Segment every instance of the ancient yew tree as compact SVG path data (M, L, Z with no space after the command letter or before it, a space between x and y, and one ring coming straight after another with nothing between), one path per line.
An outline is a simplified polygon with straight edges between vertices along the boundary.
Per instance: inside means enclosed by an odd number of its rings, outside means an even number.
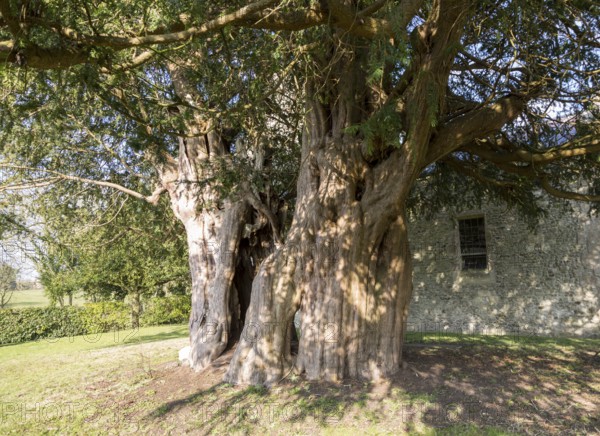
M273 384L294 369L312 379L337 380L347 376L374 379L391 374L400 367L403 332L411 296L411 263L406 222L408 205L422 207L459 196L468 182L481 192L498 195L526 210L535 210L542 192L569 199L598 202L595 192L599 165L599 87L600 57L598 7L592 2L431 0L371 1L292 1L261 1L243 6L212 4L206 7L170 2L153 7L134 2L123 8L122 21L112 20L104 2L64 2L65 12L43 2L0 2L3 40L0 45L7 72L65 69L61 77L86 71L107 78L105 83L122 83L123 76L134 75L139 86L123 86L111 95L134 109L127 115L145 128L141 147L157 170L160 190L169 192L175 213L187 228L194 290L191 332L198 367L204 366L222 352L230 334L232 285L248 206L257 211L272 227L275 240L282 229L267 193L250 190L243 172L236 172L234 196L220 196L213 189L211 161L232 169L240 149L259 156L262 130L302 136L293 220L282 241L261 264L253 280L244 329L225 379L232 383ZM220 74L203 66L213 63L225 69L236 64L240 87L237 93L211 92L202 74ZM248 124L251 114L282 110L303 117L299 129L272 122ZM274 92L282 87L305 106L263 104L255 91ZM292 320L298 309L301 313L299 351L291 354ZM181 123L166 134L159 107L169 107ZM162 135L177 143L168 153L157 153L156 138ZM213 258L204 247L217 243L225 254ZM171 90L163 94L144 91L148 82ZM197 333L209 323L213 327L209 335ZM251 166L264 175L261 161ZM37 92L33 82L24 94ZM223 116L231 112L241 114L237 119ZM242 274L246 287L252 275Z

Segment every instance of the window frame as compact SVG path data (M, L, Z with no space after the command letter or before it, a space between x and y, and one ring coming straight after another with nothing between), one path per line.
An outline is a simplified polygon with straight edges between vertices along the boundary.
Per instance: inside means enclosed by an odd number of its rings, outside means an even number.
M493 252L491 244L491 236L488 217L484 210L472 210L464 211L461 213L452 213L452 219L454 223L455 232L454 230L456 268L455 270L457 274L456 278L462 277L462 279L479 278L488 278L494 281L493 267L494 263L493 258ZM461 248L460 220L483 218L484 235L485 239L486 255L486 268L479 269L471 268L463 269L463 256Z
M465 216L457 218L458 226L459 249L460 255L461 271L484 271L488 270L489 264L489 255L486 220L484 214L480 214L475 216ZM474 252L463 252L463 241L469 238L474 238L473 245L484 246L478 250L476 248ZM461 224L470 222L468 228L461 229ZM481 260L484 260L484 267L477 266ZM468 260L473 261L470 267Z

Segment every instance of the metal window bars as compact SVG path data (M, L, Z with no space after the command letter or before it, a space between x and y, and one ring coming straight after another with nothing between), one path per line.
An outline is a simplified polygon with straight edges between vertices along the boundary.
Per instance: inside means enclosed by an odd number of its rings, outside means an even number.
M487 254L485 232L485 224L483 217L459 219L459 227L460 247L463 270L483 270L487 268Z

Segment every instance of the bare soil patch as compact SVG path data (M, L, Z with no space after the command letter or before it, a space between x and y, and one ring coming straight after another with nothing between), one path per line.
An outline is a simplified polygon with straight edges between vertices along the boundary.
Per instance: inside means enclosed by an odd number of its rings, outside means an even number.
M106 394L105 408L120 417L117 428L123 428L124 422L131 429L149 434L311 434L356 431L381 434L406 432L414 434L516 434L539 435L600 434L600 361L593 347L527 346L508 347L481 345L409 345L405 347L406 367L393 377L378 383L350 380L337 384L311 382L292 376L270 390L260 388L229 386L221 381L233 352L228 352L204 371L196 373L173 362L152 366L145 383L121 393L112 386L98 385Z

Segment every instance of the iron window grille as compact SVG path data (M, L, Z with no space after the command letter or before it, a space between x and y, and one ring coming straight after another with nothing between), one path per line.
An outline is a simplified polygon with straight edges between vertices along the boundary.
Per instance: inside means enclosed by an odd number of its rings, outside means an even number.
M487 269L487 254L485 232L485 224L483 216L475 218L459 219L459 226L460 248L462 264L462 270L483 270Z

